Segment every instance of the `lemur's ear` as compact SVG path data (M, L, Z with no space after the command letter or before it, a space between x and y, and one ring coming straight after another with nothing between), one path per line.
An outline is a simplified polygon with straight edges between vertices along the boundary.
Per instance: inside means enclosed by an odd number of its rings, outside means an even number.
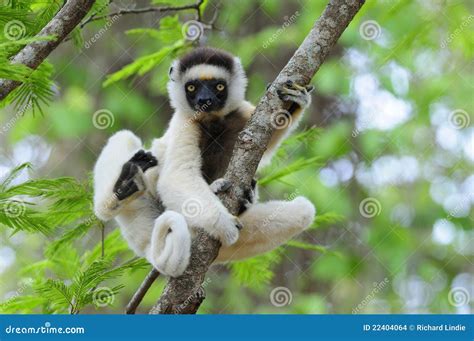
M172 65L169 70L169 77L173 82L174 80L172 77L173 69L174 69Z

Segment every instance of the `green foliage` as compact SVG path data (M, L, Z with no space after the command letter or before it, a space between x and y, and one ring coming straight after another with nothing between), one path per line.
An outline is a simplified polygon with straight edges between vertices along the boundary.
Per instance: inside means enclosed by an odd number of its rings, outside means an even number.
M118 259L129 253L128 248L122 239L118 230L108 234L104 241L100 241L92 250L83 253L82 257L78 257L74 245L94 227L104 228L102 223L93 215L90 209L91 203L90 192L86 186L71 178L43 179L32 179L17 185L11 185L21 173L32 170L30 164L23 164L13 169L3 180L0 185L0 223L16 232L21 230L33 233L41 233L52 237L53 230L57 236L57 231L64 231L45 249L45 259L22 269L21 273L25 276L35 278L29 289L37 295L19 295L0 304L0 310L6 312L16 312L21 304L21 312L35 312L41 307L41 311L51 313L77 313L88 305L95 304L102 308L102 300L112 299L124 285L118 285L106 288L105 293L97 292L99 285L105 281L121 277L126 270L147 267L147 263L140 259L135 258L117 265ZM58 278L47 278L43 274L54 272ZM64 278L65 273L69 276Z
M41 41L55 39L51 36L44 36L40 38L34 37L55 15L62 5L62 1L58 0L46 2L38 0L34 1L12 1L9 5L0 7L0 30L3 34L0 37L0 78L8 79L22 82L22 85L11 93L0 104L0 108L15 102L15 110L23 114L28 110L43 112L42 107L50 102L54 93L52 89L53 82L51 81L53 70L52 65L46 62L40 65L37 70L32 70L27 67L19 65L12 65L9 60L27 44L37 41Z
M139 57L135 61L109 76L103 85L106 87L118 81L123 80L135 75L142 76L161 64L169 65L169 63L186 45L182 35L182 28L177 16L163 18L160 22L160 29L135 29L127 31L127 35L152 38L153 42L159 46L164 46L156 52Z
M273 269L280 261L282 257L282 250L279 248L259 256L254 257L247 260L233 262L229 265L231 270L232 276L241 284L255 289L259 289L270 282L274 275Z

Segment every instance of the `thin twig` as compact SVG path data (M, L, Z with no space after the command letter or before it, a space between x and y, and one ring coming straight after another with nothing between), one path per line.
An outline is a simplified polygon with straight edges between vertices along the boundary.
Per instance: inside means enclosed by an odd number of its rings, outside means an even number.
M87 24L91 22L111 17L126 15L131 14L139 14L155 12L161 13L166 12L178 11L189 10L195 10L200 14L200 7L203 1L201 0L194 4L179 6L162 6L158 7L154 6L147 7L135 9L136 8L125 9L121 9L115 12L114 12L99 16L96 16L97 13L92 14L88 19L81 23L79 27L82 28Z
M160 273L155 269L153 268L148 274L127 305L125 311L126 314L135 314L137 308L143 299L145 295L155 280L159 277Z

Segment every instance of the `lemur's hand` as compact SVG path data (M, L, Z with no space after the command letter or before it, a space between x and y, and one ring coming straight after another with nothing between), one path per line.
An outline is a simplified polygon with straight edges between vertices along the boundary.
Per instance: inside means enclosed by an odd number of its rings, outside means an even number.
M289 102L292 104L288 110L291 115L297 110L304 109L310 105L311 101L311 97L310 92L315 88L311 85L303 86L296 83L290 80L288 80L277 90L277 94L283 102Z
M118 200L123 200L140 191L145 190L145 183L143 177L143 173L148 169L157 165L158 164L157 160L150 152L146 152L143 150L139 150L132 158L123 165L120 175L114 186L114 194L117 196Z
M246 211L255 201L255 193L256 185L257 181L253 178L251 182L251 187L245 190L243 196L239 200L239 208L238 215L240 215ZM232 184L231 181L224 178L220 178L213 182L210 186L211 190L216 194L224 192L228 190Z

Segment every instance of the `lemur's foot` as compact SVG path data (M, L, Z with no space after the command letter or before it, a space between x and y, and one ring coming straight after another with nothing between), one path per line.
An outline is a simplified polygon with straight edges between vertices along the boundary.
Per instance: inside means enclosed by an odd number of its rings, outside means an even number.
M146 152L140 149L133 157L122 166L122 169L118 179L114 186L114 193L117 197L118 200L123 200L140 191L144 190L145 184L143 177L143 173L150 168L157 165L157 160L150 152Z
M309 106L311 102L311 97L310 92L315 88L311 85L305 85L307 86L300 85L290 80L289 80L282 84L280 89L277 90L277 94L282 101L293 103L288 111L292 114L298 109L303 109Z
M254 203L255 199L255 194L256 186L257 182L256 179L252 179L251 183L251 187L244 190L244 192L243 196L239 201L239 211L238 215L240 215L243 213Z
M144 150L140 150L128 161L134 163L141 168L142 171L144 172L148 169L157 165L158 163L157 159L150 153L152 152L145 152Z
M212 192L216 194L224 192L228 190L232 184L231 181L224 178L219 178L209 185Z

